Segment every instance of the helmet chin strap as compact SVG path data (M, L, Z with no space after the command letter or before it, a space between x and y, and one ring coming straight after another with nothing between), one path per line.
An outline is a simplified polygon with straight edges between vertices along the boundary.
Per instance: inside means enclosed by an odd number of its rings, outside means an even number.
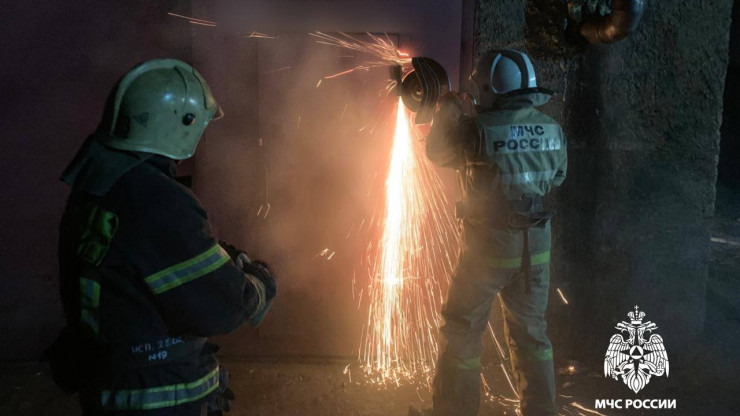
M216 115L215 113L211 120L212 121L216 121L222 119L225 115L225 114L221 106L219 106L218 105Z

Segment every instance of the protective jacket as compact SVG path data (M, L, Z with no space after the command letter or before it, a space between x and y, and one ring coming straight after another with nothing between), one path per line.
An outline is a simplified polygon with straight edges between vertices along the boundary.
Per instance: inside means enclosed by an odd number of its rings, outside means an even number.
M219 388L219 370L214 345L206 343L206 337L230 332L256 313L261 300L258 289L213 237L206 213L193 193L174 180L175 162L165 157L110 149L91 139L63 177L73 188L61 224L59 248L62 298L69 331L77 342L72 348L78 357L79 389L83 403L103 411L163 409L197 402Z
M466 205L472 209L495 205L506 201L545 196L553 186L559 186L565 178L567 167L566 139L558 123L535 108L544 104L550 99L550 94L539 89L517 90L501 98L494 108L484 110L475 117L442 114L443 119L433 127L428 138L427 155L437 165L454 168L464 172L464 184L463 189Z

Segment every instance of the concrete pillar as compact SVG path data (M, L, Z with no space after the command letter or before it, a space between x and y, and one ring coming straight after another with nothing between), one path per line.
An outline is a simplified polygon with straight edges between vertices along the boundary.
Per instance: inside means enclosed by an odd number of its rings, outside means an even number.
M553 292L550 309L551 332L558 345L559 358L591 357L595 363L602 358L615 323L627 318L625 314L637 304L648 314L646 318L657 323L670 351L684 350L703 330L709 246L709 219L713 211L724 83L728 57L728 40L732 1L646 2L646 12L636 34L614 45L585 45L580 54L577 45L561 44L543 45L543 38L534 36L536 29L562 37L562 15L551 18L552 27L530 27L548 21L535 13L562 13L562 2L537 0L478 0L476 7L476 54L500 47L528 48L535 55L539 84L559 92L543 110L561 122L569 139L569 177L549 202L559 211L554 223L553 290L559 286L571 302L565 306Z

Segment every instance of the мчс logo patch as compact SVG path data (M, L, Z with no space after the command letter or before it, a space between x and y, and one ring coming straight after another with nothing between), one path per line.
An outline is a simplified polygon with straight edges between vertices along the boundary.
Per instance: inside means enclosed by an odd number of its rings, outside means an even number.
M639 311L639 306L635 306L635 310L628 313L629 322L623 321L617 324L615 328L622 332L612 336L606 354L604 362L604 373L606 377L611 377L617 380L621 377L622 381L632 390L637 393L648 384L652 376L669 376L669 363L666 349L661 336L652 332L658 328L656 324L650 321L642 322L646 312ZM628 340L624 339L622 333L628 333ZM651 333L649 338L645 339L647 331Z

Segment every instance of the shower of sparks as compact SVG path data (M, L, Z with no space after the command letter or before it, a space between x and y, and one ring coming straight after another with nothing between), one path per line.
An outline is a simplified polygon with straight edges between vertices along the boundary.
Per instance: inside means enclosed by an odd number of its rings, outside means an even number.
M359 65L342 71L338 73L326 76L322 79L329 80L357 72L362 71L367 71L376 68L385 68L392 64L410 64L411 60L410 56L406 53L399 51L388 35L380 36L369 33L365 34L371 39L368 41L361 40L345 33L340 33L336 36L320 32L314 32L309 34L317 39L316 43L357 51L372 56L373 60L364 61Z
M426 382L431 378L438 353L436 335L440 321L439 313L446 285L453 267L453 257L459 244L456 222L449 208L441 181L423 152L423 143L415 138L410 121L400 98L397 105L394 135L389 166L385 183L385 201L381 236L379 244L370 246L372 254L368 321L361 348L361 356L365 371L379 383L396 385L411 378L422 377Z
M368 309L367 321L363 328L359 357L367 382L386 387L412 382L421 382L430 388L438 353L437 333L442 322L440 310L460 245L457 221L440 177L425 155L424 141L418 139L400 98L396 108L395 130L385 185L385 201L382 212L374 214L367 227L378 226L381 232L380 242L369 242L366 259L362 263L369 268ZM363 41L342 33L337 36L316 32L311 34L319 43L356 51L374 57L352 68L322 78L315 86L321 86L322 82L357 72L401 64L405 75L410 71L411 57L398 50L390 38L367 34L371 41ZM488 331L496 346L500 368L506 381L502 386L492 386L481 373L487 403L519 414L519 397L507 364L509 359L489 323ZM574 402L561 410L569 415L593 411ZM396 81L390 81L378 97L388 97L394 90ZM358 309L362 305L365 288L357 295ZM374 123L359 128L360 133L371 127L371 134L375 129ZM562 291L558 291L564 303L569 304ZM367 224L363 218L357 233Z

